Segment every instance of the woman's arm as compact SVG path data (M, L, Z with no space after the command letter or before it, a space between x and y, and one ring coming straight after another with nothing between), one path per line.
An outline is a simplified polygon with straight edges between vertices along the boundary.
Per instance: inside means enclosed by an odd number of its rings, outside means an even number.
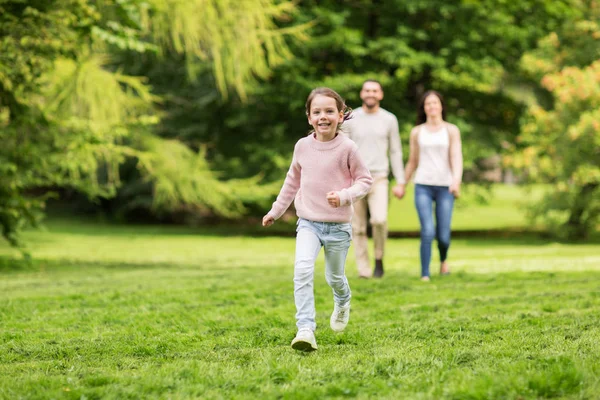
M409 150L409 159L406 165L405 172L405 182L408 183L417 167L419 162L419 150L418 139L419 127L415 126L411 131L410 137Z
M463 166L462 143L459 128L452 124L449 124L450 148L450 164L453 180L449 190L455 197L459 197L460 193L460 187L462 182Z

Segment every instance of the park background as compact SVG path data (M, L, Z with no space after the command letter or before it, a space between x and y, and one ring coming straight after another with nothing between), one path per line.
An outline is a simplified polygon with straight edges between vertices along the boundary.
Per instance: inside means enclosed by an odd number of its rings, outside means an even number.
M4 240L0 244L0 398L470 398L599 398L600 389L600 235L600 2L593 0L349 0L345 1L227 0L0 0L0 221ZM424 284L418 280L418 224L410 186L406 199L391 201L385 277L381 280L357 280L352 251L346 270L353 292L353 314L346 332L338 336L326 327L332 306L320 256L315 275L319 350L313 354L297 354L288 346L295 333L292 276L295 219L292 212L266 231L259 224L282 184L295 142L309 131L303 105L311 89L326 85L338 91L352 108L360 107L359 91L364 79L380 80L386 94L381 106L398 116L405 161L419 97L430 88L444 94L448 120L461 128L466 179L453 218L452 275Z

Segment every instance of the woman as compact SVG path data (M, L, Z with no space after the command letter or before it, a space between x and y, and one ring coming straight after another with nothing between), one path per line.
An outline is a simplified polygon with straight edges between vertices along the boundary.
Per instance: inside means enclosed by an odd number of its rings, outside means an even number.
M421 228L420 258L421 262L421 280L426 281L430 280L429 266L431 258L431 246L434 236L437 240L441 264L440 269L440 275L446 275L450 273L447 258L451 233L451 221L454 199L459 197L462 179L463 165L462 150L460 132L456 126L445 121L446 117L442 95L432 90L426 92L422 97L418 108L417 125L412 129L410 137L410 156L405 172L405 179L407 183L415 170L415 203L419 217ZM435 211L436 223L434 227L432 204L435 203Z

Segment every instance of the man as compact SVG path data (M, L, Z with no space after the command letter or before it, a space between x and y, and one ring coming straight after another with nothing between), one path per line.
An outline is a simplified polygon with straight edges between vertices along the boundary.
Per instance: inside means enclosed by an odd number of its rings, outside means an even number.
M360 94L363 103L361 108L353 112L353 117L343 124L343 132L358 145L359 152L368 167L373 178L373 184L368 195L354 204L354 215L352 221L355 253L359 276L363 278L382 277L384 273L383 260L385 243L388 233L387 225L389 176L389 168L391 163L392 172L397 184L391 191L399 200L404 196L405 190L404 169L397 117L380 107L380 103L384 96L381 84L374 80L367 80L363 84ZM367 208L370 214L370 222L372 227L375 255L375 268L371 274L368 250L367 229Z

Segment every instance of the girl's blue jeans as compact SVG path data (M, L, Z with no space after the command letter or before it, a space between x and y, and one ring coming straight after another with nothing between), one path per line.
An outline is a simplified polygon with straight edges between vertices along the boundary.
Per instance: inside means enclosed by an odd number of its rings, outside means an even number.
M326 281L332 289L334 301L337 305L343 305L351 299L351 291L345 273L345 263L352 236L352 227L350 223L339 223L315 222L300 218L297 227L297 233L294 278L294 296L295 300L297 325L298 329L305 328L316 330L314 288L314 278L315 262L322 246L325 252L325 273Z
M454 200L453 194L449 192L449 186L436 186L415 184L415 204L419 217L421 228L421 242L420 246L421 274L422 277L427 277L431 274L429 268L431 257L431 247L434 236L437 240L440 258L441 263L446 260L450 245L451 231L451 222ZM436 222L434 226L433 215L434 211L435 212ZM435 211L433 209L433 203L435 203Z

